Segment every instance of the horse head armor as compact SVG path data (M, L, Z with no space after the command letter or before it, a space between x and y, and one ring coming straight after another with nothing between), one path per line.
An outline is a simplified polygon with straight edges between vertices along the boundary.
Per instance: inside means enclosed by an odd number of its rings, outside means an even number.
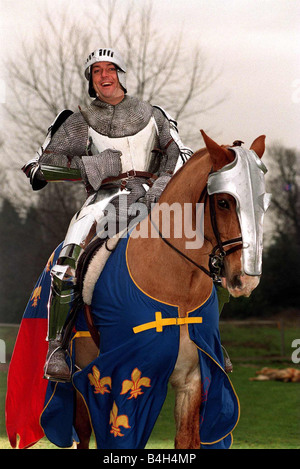
M263 223L264 215L270 203L271 198L271 194L266 192L265 183L265 175L268 169L254 151L245 149L240 146L234 146L228 149L235 153L235 157L233 161L225 166L221 169L209 175L207 188L209 195L220 193L226 193L232 195L236 201L236 209L239 220L243 245L242 253L243 267L245 274L252 276L259 276L262 272L263 228Z

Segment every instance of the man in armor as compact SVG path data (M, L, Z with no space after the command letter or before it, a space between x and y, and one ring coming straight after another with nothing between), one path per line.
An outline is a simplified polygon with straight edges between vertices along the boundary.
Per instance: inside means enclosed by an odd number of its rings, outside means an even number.
M88 81L89 95L94 99L88 107L77 112L66 110L59 114L49 129L45 142L38 151L36 157L28 162L22 169L30 180L33 190L41 190L49 181L66 180L82 180L85 185L88 197L82 208L72 219L58 259L51 272L52 282L49 304L48 319L48 337L49 345L45 368L45 378L57 381L70 381L70 371L65 359L65 351L62 346L65 323L70 313L76 292L76 267L81 254L96 233L97 225L104 215L103 209L110 201L118 207L117 201L126 194L128 207L134 202L142 200L148 208L157 201L171 177L180 156L184 162L192 153L190 149L184 147L179 137L176 124L165 111L148 103L127 95L126 76L126 67L122 57L116 50L109 48L100 48L89 54L85 64L85 76ZM118 217L128 217L128 212L122 214L117 212Z

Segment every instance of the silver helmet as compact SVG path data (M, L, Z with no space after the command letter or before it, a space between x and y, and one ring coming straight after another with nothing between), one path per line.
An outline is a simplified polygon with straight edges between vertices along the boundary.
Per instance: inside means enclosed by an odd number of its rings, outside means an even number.
M114 49L110 48L100 48L92 52L87 58L85 64L85 68L84 73L86 78L89 82L89 93L91 97L95 97L96 95L95 91L92 84L91 75L91 68L94 63L101 62L110 62L117 66L117 70L118 78L120 83L123 88L125 93L127 92L126 85L126 66L124 61L122 57L118 51Z
M208 179L208 194L227 193L233 196L236 200L237 205L236 208L240 224L243 246L242 255L244 272L251 276L261 275L262 265L263 217L270 203L271 195L266 192L264 177L268 169L253 150L246 150L239 146L236 146L229 149L235 152L235 158L233 162L223 167L222 169L211 174Z

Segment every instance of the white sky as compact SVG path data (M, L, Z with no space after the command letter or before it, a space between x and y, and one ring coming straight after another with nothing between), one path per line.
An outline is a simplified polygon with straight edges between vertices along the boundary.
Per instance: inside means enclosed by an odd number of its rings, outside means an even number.
M157 7L159 11L158 17L160 26L167 31L183 30L185 38L185 46L193 48L196 43L200 45L211 63L223 71L215 92L221 96L224 90L228 99L209 115L200 117L195 129L203 128L220 143L231 143L236 139L242 139L248 146L259 134L267 134L267 143L278 141L287 146L300 148L300 0L160 0ZM3 56L14 51L17 60L18 54L18 45L23 37L33 33L42 17L40 12L48 0L0 0L0 37ZM49 3L54 10L57 5L65 4L73 6L72 10L80 16L82 7L92 4L92 0L53 0ZM0 79L0 102L5 96L5 84ZM203 145L199 136L199 147Z

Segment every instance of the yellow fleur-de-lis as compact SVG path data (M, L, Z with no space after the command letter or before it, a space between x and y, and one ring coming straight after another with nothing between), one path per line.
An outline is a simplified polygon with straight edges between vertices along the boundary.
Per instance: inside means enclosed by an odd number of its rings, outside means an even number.
M40 299L42 287L40 286L34 289L31 299L33 301L32 304L33 307L36 307L39 299Z
M97 394L101 394L110 393L110 391L108 388L108 386L111 390L111 378L109 377L104 377L100 379L100 372L96 366L92 367L93 374L89 373L88 376L91 385L95 387L94 393Z
M46 266L46 272L50 271L51 267L53 263L55 251L54 251L49 258Z
M120 426L125 427L123 428L128 429L130 428L127 415L119 415L118 417L118 408L115 402L114 401L113 406L113 407L110 413L110 420L109 422L111 426L110 434L111 432L115 437L119 436L121 437L125 435L121 433Z
M151 387L151 380L147 377L141 377L141 371L137 368L135 368L132 373L131 376L132 380L124 380L122 384L122 389L121 394L126 394L129 390L130 392L130 397L128 397L128 399L137 398L138 396L143 394L143 391L141 390L141 386L147 387Z

